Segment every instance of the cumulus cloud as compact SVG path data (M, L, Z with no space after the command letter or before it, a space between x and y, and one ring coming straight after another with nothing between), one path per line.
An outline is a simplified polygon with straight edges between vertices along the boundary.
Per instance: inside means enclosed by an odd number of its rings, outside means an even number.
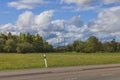
M63 44L64 40L64 37L67 41L67 43L65 44L71 43L75 40L85 37L87 35L86 30L88 29L87 26L84 26L80 16L75 16L70 19L66 20L52 20L52 19L54 12L53 10L48 10L50 11L45 11L37 15L36 15L29 11L26 11L20 15L19 15L18 19L14 25L13 24L9 24L1 25L0 28L0 32L5 33L6 33L10 32L14 34L25 33L39 34L51 44L55 45L59 43Z
M83 11L91 11L92 10L92 11L94 10L94 11L100 11L103 8L102 6L104 5L110 5L110 4L120 4L120 0L61 0L62 5L64 3L64 4L68 4L68 5L62 7L62 9L64 9L65 12L67 10L67 11L71 11L71 12L83 12ZM72 6L71 4L73 4ZM108 6L111 7L111 6ZM69 5L70 4L70 5Z
M107 4L116 3L120 2L120 0L61 0L62 3L73 4L75 4L79 6L85 6L90 5L94 3L98 3Z
M77 27L82 27L83 26L83 22L80 17L81 16L75 16L69 20L68 23L72 25L75 25Z
M62 3L72 4L73 2L73 4L82 5L88 5L94 2L95 1L97 0L61 0Z
M106 9L99 13L98 18L99 19L94 20L89 23L90 31L96 33L98 37L99 36L102 34L104 35L102 37L110 36L108 37L112 36L116 37L114 36L120 36L120 21L119 23L120 19L120 6L117 7L113 7L108 9Z
M82 20L81 20L80 16L75 16L70 19L68 20L58 20L52 21L52 26L51 27L53 30L54 31L50 30L57 36L55 38L51 38L48 40L49 42L55 44L53 43L58 43L62 45L63 45L64 41L65 38L65 44L67 44L71 43L76 40L83 39L87 38L89 35L88 36L89 30L88 32L88 27L84 25ZM54 41L55 40L57 41Z
M120 1L120 0L101 0L104 4L108 4L115 3L119 3Z
M19 15L18 20L17 20L15 25L9 24L1 25L0 29L1 33L3 29L5 33L6 30L6 32L10 31L10 32L14 30L19 33L19 32L26 33L38 33L38 31L43 34L42 30L46 28L50 24L50 20L53 15L54 11L52 10L48 10L50 11L45 11L37 15L36 15L29 11L25 11L25 12Z
M20 14L15 24L14 25L9 23L4 25L0 25L0 32L5 33L11 32L11 33L15 34L19 34L20 32L25 33L39 34L51 44L56 45L61 44L62 46L64 42L64 38L65 38L66 44L71 43L76 40L83 40L88 38L89 36L94 35L98 37L103 40L110 40L112 38L116 38L120 40L120 26L119 28L120 22L120 6L116 6L118 7L114 7L105 9L98 14L98 18L92 21L87 25L84 24L80 16L74 16L71 18L67 20L62 20L58 19L56 20L52 20L52 18L54 15L54 11L52 10L44 11L39 14L35 14L30 11L25 11L24 13Z
M13 32L11 33L16 34L16 26L15 26L10 23L4 25L0 25L0 32L3 33L7 34L9 32Z
M29 33L27 32L32 33L40 33L44 35L46 34L42 31L46 29L47 29L50 24L50 22L54 12L53 10L48 10L50 11L45 11L41 13L38 15L34 15L32 12L28 11L25 12L19 16L17 21L16 25L18 28L19 32L20 32Z
M9 6L14 7L18 9L32 9L37 6L42 4L47 3L43 0L17 0L19 1L9 2L8 4Z

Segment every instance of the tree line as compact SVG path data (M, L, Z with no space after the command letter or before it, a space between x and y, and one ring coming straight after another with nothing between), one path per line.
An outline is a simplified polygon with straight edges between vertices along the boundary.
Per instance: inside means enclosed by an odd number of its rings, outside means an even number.
M96 38L98 37L93 36L89 37L86 41L74 41L74 43L72 44L70 44L64 47L66 51L71 51L69 52L73 51L80 52L88 53L103 52L120 52L120 42L116 42L115 39L114 39L110 41L102 42L98 40L100 39Z
M49 52L53 51L53 46L49 44L47 44L49 43L45 41L39 34L35 35L30 34L28 33L26 34L20 33L20 35L12 35L10 32L6 35L1 33L0 36L0 52L5 52L10 53L14 52L14 53L18 52L16 53L20 53L35 52L46 52L44 51Z
M12 35L9 31L9 33L5 35L5 34L0 33L0 52L3 53L1 52L10 53L14 53L12 52L17 53L15 52L20 53L26 53L31 52L29 53L36 52L38 53L43 52L73 52L71 51L76 52L92 53L99 52L120 52L120 42L116 42L115 39L111 40L112 41L101 42L97 37L93 36L90 37L85 41L78 40L73 42L75 43L64 46L59 46L56 48L55 48L45 40L38 34L35 35L27 33L27 34L20 33L19 35Z

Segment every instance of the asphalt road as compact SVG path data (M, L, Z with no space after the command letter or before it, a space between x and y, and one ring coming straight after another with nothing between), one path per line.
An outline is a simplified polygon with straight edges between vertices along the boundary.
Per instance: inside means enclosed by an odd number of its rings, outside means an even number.
M120 80L120 65L99 65L97 66L90 66L78 67L80 66L74 67L70 67L56 68L40 69L35 69L25 70L9 71L0 71L0 80Z

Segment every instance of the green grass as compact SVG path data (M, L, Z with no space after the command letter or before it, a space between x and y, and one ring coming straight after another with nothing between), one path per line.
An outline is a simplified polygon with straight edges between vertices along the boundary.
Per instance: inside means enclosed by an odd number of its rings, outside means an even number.
M78 66L89 65L104 64L116 64L120 63L120 53L94 53L90 54L80 53L60 53L52 54L54 53L50 54L51 53L47 54L48 66L51 67L56 67L71 66ZM44 65L43 54L9 54L3 53L5 54L0 54L0 70L9 70L22 69L37 68L44 68Z

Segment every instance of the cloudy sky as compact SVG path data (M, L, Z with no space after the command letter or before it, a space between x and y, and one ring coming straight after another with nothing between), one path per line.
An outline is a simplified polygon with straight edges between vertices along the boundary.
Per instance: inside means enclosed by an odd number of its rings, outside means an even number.
M71 43L75 40L84 40L93 35L98 37L101 40L111 40L114 38L118 41L120 41L120 0L0 0L0 33L6 33L11 32L12 34L27 33L35 34L39 34L51 44L56 45L60 44L62 45L64 40L63 37L65 37L66 43Z

